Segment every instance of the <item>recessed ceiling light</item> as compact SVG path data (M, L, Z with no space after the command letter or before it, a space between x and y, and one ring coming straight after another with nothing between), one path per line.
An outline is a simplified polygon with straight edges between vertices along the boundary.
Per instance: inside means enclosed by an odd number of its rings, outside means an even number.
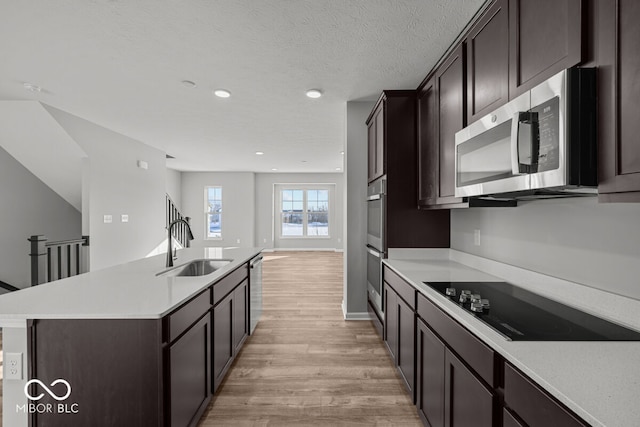
M32 92L41 92L42 90L43 89L39 86L31 83L25 82L23 85L24 89L28 90Z
M346 153L343 151L341 151L340 154L343 155Z
M320 98L322 95L322 91L318 89L311 89L306 92L306 96L307 96L310 98Z
M216 89L215 91L214 89L214 93L217 97L224 98L229 98L231 95L232 94L228 91L224 89Z
M261 151L256 151L255 154L258 155L262 155L265 153Z
M183 86L187 87L188 88L192 88L196 87L196 83L192 81L188 80L182 80L181 82Z
M336 167L337 172L338 171L342 169L340 167Z
M279 169L275 168L270 169L273 171L277 171Z

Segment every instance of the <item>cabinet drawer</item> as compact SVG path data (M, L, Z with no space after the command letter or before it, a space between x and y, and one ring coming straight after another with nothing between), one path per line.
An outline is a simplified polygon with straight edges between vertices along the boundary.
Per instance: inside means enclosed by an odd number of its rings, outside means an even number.
M531 427L541 426L548 427L583 427L588 425L582 421L558 403L539 387L509 364L505 364L504 393L504 400L506 405Z
M416 299L416 291L414 287L409 284L396 273L388 267L384 265L383 272L383 278L386 283L395 290L396 293L409 305L412 310L415 310L416 306L415 297Z
M495 387L497 382L494 374L495 372L496 357L495 352L488 347L463 327L447 315L430 301L423 294L418 294L417 299L417 313L446 343L455 352L484 380L490 385Z
M248 277L248 266L246 263L213 285L213 304L216 305L220 301L228 294L239 284Z
M186 330L211 308L211 302L210 289L207 289L174 312L164 318L165 320L165 342L171 342Z

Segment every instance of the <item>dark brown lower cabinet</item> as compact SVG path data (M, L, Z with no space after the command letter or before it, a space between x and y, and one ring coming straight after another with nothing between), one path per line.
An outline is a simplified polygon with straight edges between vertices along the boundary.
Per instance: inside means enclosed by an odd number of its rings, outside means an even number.
M445 374L444 425L448 427L463 427L467 426L482 427L492 427L494 420L494 393L482 383L470 369L447 348L445 355Z
M384 276L400 286L399 290L400 294L396 292L389 282L384 281L385 305L385 318L386 344L411 396L412 400L415 400L415 333L416 329L415 302L415 290L404 281L396 282L396 280L401 280L394 275L394 279ZM408 303L401 295L410 300Z
M233 359L235 347L233 341L233 294L232 292L214 307L213 314L213 392L217 390Z
M248 280L246 279L239 284L226 296L215 305L213 311L213 392L217 391L218 388L236 356L248 336L249 323L247 305L248 307Z
M234 354L237 354L247 338L249 330L248 308L248 280L244 280L233 292L233 325L234 347Z
M445 345L427 326L420 318L417 322L417 366L416 389L417 395L416 402L418 413L425 424L432 427L440 426L444 426L444 419L445 373L444 369L445 363L445 353L446 349Z
M168 348L168 357L170 369L170 382L171 426L185 426L196 425L202 413L206 407L211 397L210 374L211 359L210 354L211 325L210 316L207 314L195 325L179 339Z
M507 409L503 407L503 421L502 426L505 427L526 427L524 424L520 423L516 417Z
M585 427L589 425L558 403L537 385L518 371L508 363L506 363L504 374L504 404L530 427Z

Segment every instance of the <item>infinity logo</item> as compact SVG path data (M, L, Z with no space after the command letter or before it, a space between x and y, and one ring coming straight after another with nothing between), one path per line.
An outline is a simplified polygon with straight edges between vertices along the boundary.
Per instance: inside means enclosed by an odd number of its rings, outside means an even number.
M57 379L50 384L50 388L54 386L61 383L67 387L67 393L61 397L57 395L53 392L41 381L37 379L29 380L25 385L24 390L25 395L31 400L39 400L44 397L44 393L39 394L38 396L31 396L28 389L31 384L38 384L53 398L58 401L61 401L66 399L70 396L71 392L71 387L69 383L65 380L61 379Z

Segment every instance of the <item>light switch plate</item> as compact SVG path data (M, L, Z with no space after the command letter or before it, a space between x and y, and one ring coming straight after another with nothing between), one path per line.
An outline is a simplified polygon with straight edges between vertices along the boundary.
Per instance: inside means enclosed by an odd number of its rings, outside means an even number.
M104 223L112 223L113 220L112 215L104 215Z
M4 380L23 380L22 370L23 372L22 361L22 353L5 353L4 355L3 370Z
M121 222L125 223L129 221L129 217L128 214L122 214L121 217Z

